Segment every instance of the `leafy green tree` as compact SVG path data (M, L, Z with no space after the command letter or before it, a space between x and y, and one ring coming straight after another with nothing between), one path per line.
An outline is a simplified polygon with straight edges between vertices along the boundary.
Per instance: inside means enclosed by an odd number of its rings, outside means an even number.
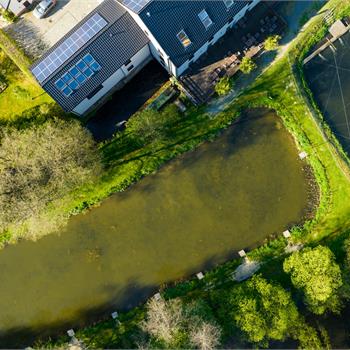
M302 323L297 308L292 300L291 295L280 286L270 283L260 276L253 276L253 278L231 290L228 296L228 305L222 305L222 314L224 318L229 314L234 321L237 327L245 333L248 341L259 345L268 347L269 340L277 340L282 341L288 337L293 335L293 331Z
M339 295L339 289L343 283L340 268L335 261L334 255L328 247L320 246L314 248L306 248L299 252L293 254L285 260L283 265L284 271L290 274L293 285L297 288L302 290L304 294L306 303L310 310L316 314L322 314L328 310L339 313L341 305Z
M226 77L221 78L215 86L215 91L219 96L223 96L228 94L232 89L233 88L233 84L232 79L228 78L230 77L224 76Z
M264 46L265 50L270 51L276 50L278 48L281 37L280 35L273 35L266 38L266 40L264 42Z
M295 328L291 330L292 338L298 340L299 342L299 348L302 349L318 349L322 350L326 347L323 345L315 328L312 327L307 324L302 320L301 320L300 324L295 327Z
M56 200L61 200L66 194L71 192L81 185L93 182L101 170L101 161L99 153L90 133L77 122L66 122L59 120L51 120L41 125L22 130L8 129L2 132L0 150L0 230L4 231L11 225L15 227L22 223L39 217L45 208Z
M245 56L242 60L240 64L239 69L243 72L241 73L247 74L251 73L257 66L255 62L252 59L252 58Z

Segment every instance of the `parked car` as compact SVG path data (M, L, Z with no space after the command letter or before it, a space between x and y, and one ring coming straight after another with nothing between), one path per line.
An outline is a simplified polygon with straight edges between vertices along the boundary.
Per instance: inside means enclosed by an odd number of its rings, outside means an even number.
M57 0L42 0L35 8L33 12L33 14L36 18L41 19L45 17L52 9L56 4L57 2Z

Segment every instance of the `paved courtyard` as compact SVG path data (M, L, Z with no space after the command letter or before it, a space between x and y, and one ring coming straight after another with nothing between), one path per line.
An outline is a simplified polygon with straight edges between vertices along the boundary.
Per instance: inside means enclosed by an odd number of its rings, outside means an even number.
M46 18L40 19L35 18L31 12L26 14L17 22L8 26L5 28L26 52L30 56L35 59L41 56L46 49L52 46L97 6L98 6L101 1L97 0L58 0L56 7L50 12Z

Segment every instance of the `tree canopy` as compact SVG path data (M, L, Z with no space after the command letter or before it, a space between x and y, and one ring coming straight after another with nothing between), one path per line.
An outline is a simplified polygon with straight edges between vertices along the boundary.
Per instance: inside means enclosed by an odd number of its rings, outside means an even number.
M264 46L265 50L270 51L276 50L277 49L279 44L279 39L280 41L281 37L280 35L274 35L267 37L265 41L264 42Z
M161 112L151 108L140 111L134 114L128 121L126 125L127 130L134 138L143 143L160 140L167 135L167 130L179 117L179 113L175 105L171 105L164 108Z
M144 347L151 348L197 348L207 350L217 347L220 343L221 331L220 327L216 324L212 315L210 307L201 299L188 303L184 304L181 299L173 299L168 301L151 299L147 305L147 312L146 319L141 326L150 336L150 340Z
M340 299L338 294L338 290L342 285L342 278L340 268L335 261L334 255L328 247L320 246L313 248L306 248L299 252L293 254L285 260L283 265L284 271L290 274L293 285L297 288L302 290L304 294L306 303L311 311L317 314L322 314L327 310L338 312L340 311Z
M240 64L239 69L243 72L241 73L247 74L251 73L257 66L255 62L252 59L252 58L245 56L242 60Z
M228 94L231 90L233 86L233 84L232 80L228 77L222 77L215 86L215 91L219 96L223 96Z
M99 172L101 168L100 157L96 146L89 132L77 122L65 122L61 120L51 120L41 125L22 130L8 129L4 131L1 137L0 154L0 230L5 230L11 225L17 225L28 219L37 216L49 204L82 185L91 182Z
M300 323L300 317L297 308L292 300L291 295L280 286L270 283L260 276L253 276L252 279L232 289L228 297L228 301L229 307L226 306L222 313L225 314L229 312L237 327L243 331L250 342L264 346L268 346L269 340L282 340L291 335L292 330Z

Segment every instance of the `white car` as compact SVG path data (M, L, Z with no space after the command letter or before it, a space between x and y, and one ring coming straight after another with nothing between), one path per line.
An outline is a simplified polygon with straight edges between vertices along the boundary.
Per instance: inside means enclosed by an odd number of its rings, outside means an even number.
M33 12L33 14L36 18L40 19L44 18L55 5L56 5L57 1L58 0L42 0L35 8Z

